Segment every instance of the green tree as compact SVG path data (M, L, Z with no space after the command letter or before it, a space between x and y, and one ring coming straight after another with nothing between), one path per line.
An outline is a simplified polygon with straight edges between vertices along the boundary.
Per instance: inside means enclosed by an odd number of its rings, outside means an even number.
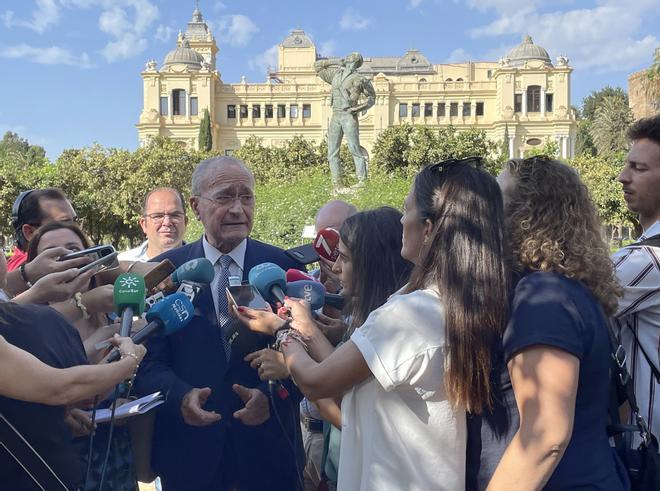
M606 97L613 97L624 100L626 106L628 103L628 97L623 88L607 86L599 90L594 90L582 100L581 118L594 121L596 115L596 111Z
M0 142L0 159L9 159L22 166L43 164L47 161L44 148L40 146L30 144L26 139L22 138L16 133L7 130Z
M378 136L372 148L372 157L371 162L373 167L387 172L405 168L409 165L405 157L410 145L410 136L413 131L413 126L408 124L404 124L399 126L391 126L383 130Z
M613 96L606 96L601 101L595 111L593 122L590 128L590 134L598 153L603 154L613 153L626 150L628 147L627 131L633 119L631 110L628 105L627 97Z
M525 157L530 157L534 156L545 155L554 158L558 158L559 154L559 145L557 141L548 137L547 136L543 144L543 145L535 147L526 151L525 152Z
M589 155L591 156L596 155L597 151L590 133L593 121L588 119L582 119L577 121L577 129L575 147L575 151L576 155Z
M204 113L200 126L198 140L198 146L199 150L209 152L212 148L212 133L210 117L208 109L204 109Z

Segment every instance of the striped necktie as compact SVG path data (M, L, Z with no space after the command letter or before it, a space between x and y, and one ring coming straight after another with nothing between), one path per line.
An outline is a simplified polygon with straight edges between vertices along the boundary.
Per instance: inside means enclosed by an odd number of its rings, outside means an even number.
M220 264L221 268L220 268L216 294L218 308L217 315L218 325L220 326L224 350L225 351L226 359L229 360L231 353L231 346L225 339L226 331L230 324L231 317L229 313L229 306L226 293L226 289L229 285L229 280L230 272L229 268L233 261L230 255L223 255L217 260Z

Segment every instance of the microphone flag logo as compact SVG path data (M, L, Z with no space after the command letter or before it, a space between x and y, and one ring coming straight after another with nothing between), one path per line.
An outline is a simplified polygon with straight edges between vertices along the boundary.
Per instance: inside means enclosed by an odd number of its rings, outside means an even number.
M137 287L139 283L139 279L137 277L133 276L124 276L124 277L120 279L120 286L126 288L133 288Z

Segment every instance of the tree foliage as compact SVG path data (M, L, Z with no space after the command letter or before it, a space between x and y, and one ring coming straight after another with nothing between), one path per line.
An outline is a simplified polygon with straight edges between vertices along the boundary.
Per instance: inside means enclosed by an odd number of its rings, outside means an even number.
M211 151L212 147L212 130L211 126L210 115L208 109L204 109L203 117L200 125L198 139L198 146L199 150L207 152Z
M612 87L608 85L599 90L594 90L582 100L581 118L594 121L596 115L596 111L606 97L612 97L623 100L626 106L628 103L628 96L622 87Z
M613 96L606 96L601 101L595 111L594 118L589 131L595 147L599 154L607 154L614 153L626 150L628 147L627 131L633 120L632 113L628 105L627 97Z
M557 140L546 137L546 138L542 145L534 147L526 151L525 152L525 157L530 157L534 156L545 155L554 158L558 158L560 153L559 144Z

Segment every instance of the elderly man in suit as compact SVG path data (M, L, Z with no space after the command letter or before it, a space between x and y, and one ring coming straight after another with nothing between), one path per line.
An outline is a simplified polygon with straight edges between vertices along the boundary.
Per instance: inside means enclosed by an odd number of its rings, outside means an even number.
M193 172L191 208L204 226L204 235L197 241L165 253L153 260L170 259L177 267L191 259L205 257L215 265L215 277L209 288L203 291L196 302L199 313L184 329L166 338L152 338L148 345L149 356L143 361L137 381L139 392L144 393L160 390L168 393L167 402L157 411L151 458L152 469L160 476L165 490L296 490L299 485L297 460L303 456L299 433L294 430L298 426L297 409L301 394L289 384L289 398L269 397L268 385L260 380L257 373L243 358L244 354L233 353L224 336L236 320L230 316L225 291L230 275L246 279L251 268L263 262L273 262L285 269L302 267L278 248L249 238L255 209L254 176L242 162L230 157L218 157L202 161ZM269 339L265 338L254 346L255 351L267 346Z

